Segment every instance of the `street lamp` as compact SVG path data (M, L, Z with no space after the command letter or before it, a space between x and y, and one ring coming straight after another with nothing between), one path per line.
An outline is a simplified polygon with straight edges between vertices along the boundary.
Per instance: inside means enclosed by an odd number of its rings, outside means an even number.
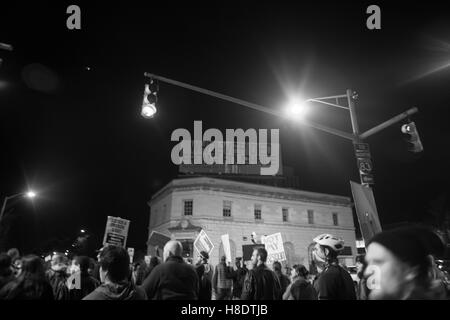
M22 196L32 199L32 198L36 197L36 193L30 190L31 191L26 192L18 193L11 196L6 196L4 199L3 205L0 214L0 223L2 219L5 211L8 200L9 200Z
M27 197L32 199L33 198L36 196L36 193L32 191L30 191L26 193L26 195Z
M285 109L288 116L293 118L296 120L304 120L305 117L309 110L308 106L306 105L305 101L300 98L291 98L287 105L286 105Z

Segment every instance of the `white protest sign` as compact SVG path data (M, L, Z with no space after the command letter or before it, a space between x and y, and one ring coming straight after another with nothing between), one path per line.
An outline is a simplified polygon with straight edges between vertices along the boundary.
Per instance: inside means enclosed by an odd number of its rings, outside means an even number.
M69 290L76 289L81 289L81 271L78 271L73 274L67 279L67 286Z
M275 261L285 261L286 259L281 233L277 233L265 237L264 240L265 249L266 249L268 254L267 263L270 264L274 262Z
M128 220L117 217L108 216L104 238L103 245L109 244L119 246L125 247L126 245L127 238L130 221Z
M127 249L128 253L128 254L130 258L130 263L134 262L133 261L134 252L134 248L129 248Z
M223 247L226 258L226 262L229 263L231 263L231 250L230 246L229 235L227 234L221 236L222 242Z
M204 230L202 229L201 231L194 242L194 246L196 250L197 250L199 254L201 251L205 251L206 252L210 255L212 250L213 250L214 246L212 242L209 238Z

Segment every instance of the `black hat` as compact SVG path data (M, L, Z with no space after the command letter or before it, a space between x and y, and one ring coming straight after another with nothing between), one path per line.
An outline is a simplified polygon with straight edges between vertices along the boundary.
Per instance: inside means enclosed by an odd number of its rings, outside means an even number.
M386 231L375 235L369 242L369 244L375 242L380 244L393 253L398 258L402 261L412 266L420 264L426 259L428 255L439 255L443 253L444 249L444 244L438 235L428 228L416 226L410 226Z
M201 257L205 259L209 259L209 254L205 251L201 251L200 254Z

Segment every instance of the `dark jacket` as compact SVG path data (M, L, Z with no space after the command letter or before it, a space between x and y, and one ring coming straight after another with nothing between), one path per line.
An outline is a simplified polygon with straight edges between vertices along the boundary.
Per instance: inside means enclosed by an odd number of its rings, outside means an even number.
M196 269L197 275L199 279L199 294L198 299L201 300L211 300L212 296L212 272L213 274L212 268L210 265L202 263L196 265Z
M69 289L69 299L72 300L81 300L86 296L92 292L98 287L100 286L100 282L98 280L91 276L87 273L80 273L80 287L79 289L75 288Z
M145 279L142 287L146 292L148 299L159 300L194 300L198 299L199 289L199 279L194 267L184 262L183 258L171 256L167 259L165 263L159 265L154 268L148 278Z
M314 281L313 285L318 295L318 300L356 300L356 293L353 281L349 273L337 264L332 264L326 268L323 272L318 275Z
M275 271L276 275L277 275L280 282L281 287L281 291L282 293L286 292L287 287L290 285L290 281L289 278L280 271L280 272Z
M68 300L69 296L67 282L68 277L66 273L66 269L65 268L63 269L55 269L57 270L52 269L48 270L46 274L48 278L50 285L52 286L54 299L57 300Z
M14 280L15 280L15 277L13 273L11 272L10 274L6 275L0 276L0 289L2 289L5 285Z
M289 285L283 297L286 300L317 300L317 294L314 288L311 283L303 278L299 277L294 279L292 284Z
M116 286L108 284L104 284L98 287L92 292L82 299L83 300L137 300L146 300L147 298L145 292L142 288L134 286L133 282L126 282Z
M244 281L243 291L241 297L242 300L281 300L282 298L281 286L277 275L264 264L261 264L248 272L246 277Z
M16 279L4 285L4 286L0 291L0 300L54 300L52 288L47 280L43 281L37 281L29 279Z
M237 297L240 298L242 294L242 291L245 278L248 270L242 267L239 267L235 270L231 270L229 274L229 279L230 277L233 281L233 297Z

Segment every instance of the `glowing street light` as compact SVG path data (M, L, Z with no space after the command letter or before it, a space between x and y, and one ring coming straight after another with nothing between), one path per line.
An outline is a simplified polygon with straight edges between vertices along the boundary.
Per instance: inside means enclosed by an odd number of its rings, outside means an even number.
M299 98L291 98L285 109L288 116L293 118L297 120L303 120L306 116L309 110L309 109L305 101Z
M29 190L26 194L27 197L32 199L32 198L36 197L36 193L30 190L30 192Z
M10 200L16 198L20 196L24 196L31 199L35 197L36 195L36 193L30 190L31 191L26 192L18 193L11 196L6 196L4 199L3 205L1 210L0 213L0 221L2 220L6 207L8 200Z

